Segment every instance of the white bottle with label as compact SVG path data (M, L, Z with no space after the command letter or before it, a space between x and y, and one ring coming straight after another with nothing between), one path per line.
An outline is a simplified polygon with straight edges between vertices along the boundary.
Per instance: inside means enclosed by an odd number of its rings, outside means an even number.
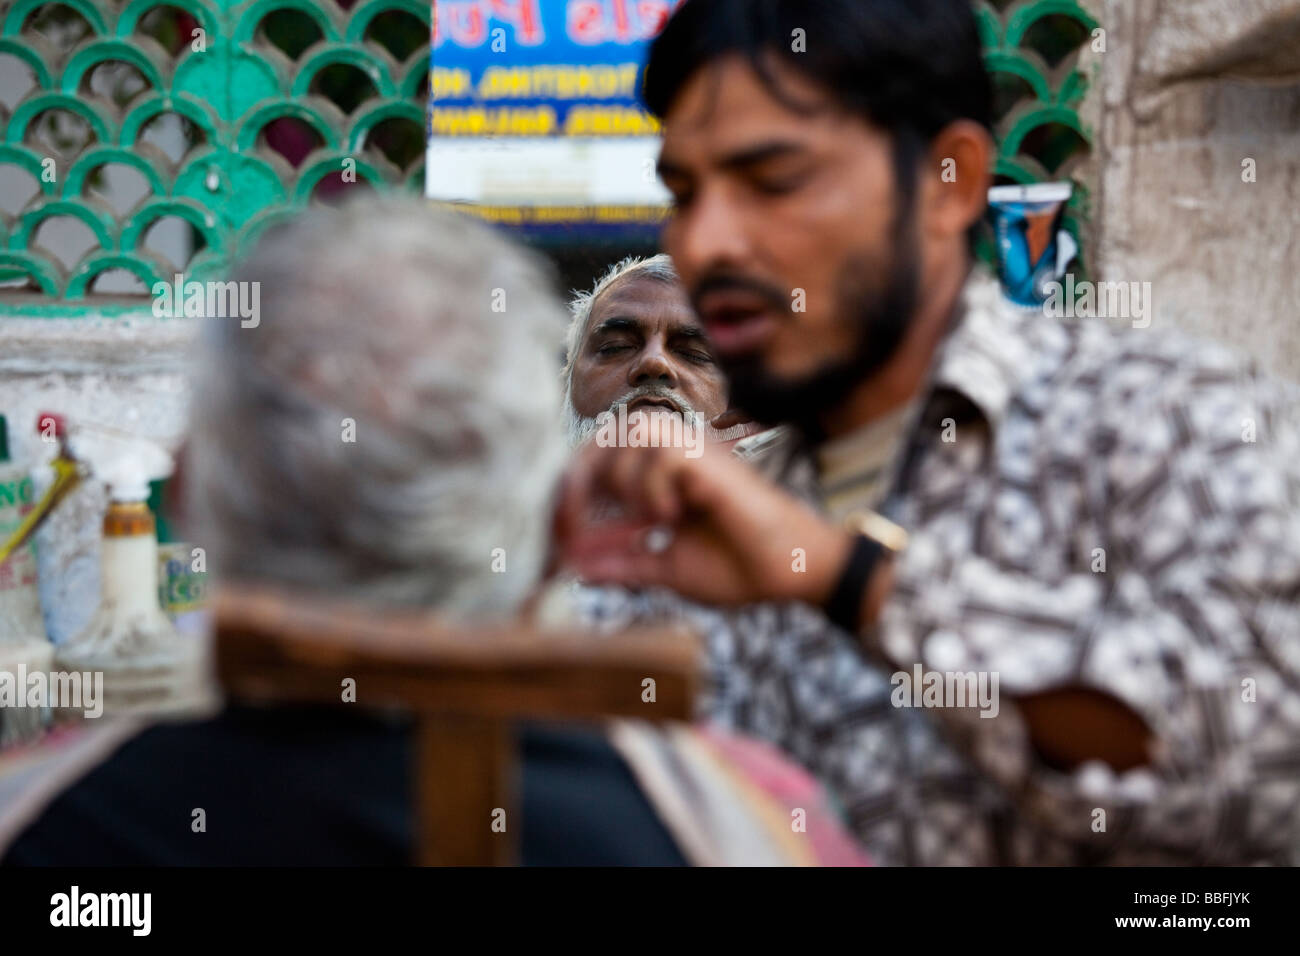
M90 674L103 673L104 715L156 714L205 708L212 700L202 653L202 642L179 634L159 605L158 558L154 518L147 505L149 476L126 460L104 471L108 480L110 502L103 524L104 534L101 557L101 602L86 629L56 649L56 669Z

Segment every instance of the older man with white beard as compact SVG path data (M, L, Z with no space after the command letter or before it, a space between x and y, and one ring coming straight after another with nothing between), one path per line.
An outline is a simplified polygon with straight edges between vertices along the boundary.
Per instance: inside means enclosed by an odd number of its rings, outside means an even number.
M703 441L732 443L752 433L757 427L728 409L726 384L668 256L659 255L646 259L626 258L612 265L590 290L576 294L571 302L572 318L566 341L567 357L563 375L566 392L564 406L567 434L574 447L594 437L601 444L683 447L696 453Z
M777 427L757 436L762 427L728 405L727 385L669 256L662 254L644 259L629 256L611 265L589 290L575 293L570 301L571 318L566 337L566 361L562 372L565 429L573 449L593 440L601 446L681 447L684 455L695 458L704 441L730 447L740 457L753 460L787 430ZM549 591L538 609L542 618L555 621L576 618L584 624L612 633L642 622L675 622L706 636L706 687L696 709L699 716L732 725L731 714L745 705L745 682L741 669L731 667L736 621L729 614L697 604L665 589L592 586L573 580Z

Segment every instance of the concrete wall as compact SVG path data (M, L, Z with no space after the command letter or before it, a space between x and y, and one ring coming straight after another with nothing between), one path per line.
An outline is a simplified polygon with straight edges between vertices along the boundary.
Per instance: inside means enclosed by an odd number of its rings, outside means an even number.
M1084 64L1097 75L1085 115L1096 136L1088 172L1094 202L1087 241L1094 270L1101 280L1151 281L1156 326L1179 328L1225 341L1259 358L1272 372L1300 381L1300 99L1300 0L1088 0L1086 5L1106 30L1106 52L1086 55ZM1253 160L1255 182L1243 181L1244 160Z

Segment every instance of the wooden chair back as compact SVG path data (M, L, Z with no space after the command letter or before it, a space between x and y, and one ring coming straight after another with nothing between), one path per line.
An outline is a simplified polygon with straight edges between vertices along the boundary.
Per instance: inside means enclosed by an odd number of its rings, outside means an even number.
M257 586L227 584L214 596L216 668L223 690L232 697L251 701L406 709L417 718L417 862L423 865L505 865L517 861L517 828L512 828L517 755L511 725L527 719L592 721L610 717L632 717L650 721L689 720L697 676L698 644L685 630L648 629L610 637L545 633L524 625L454 628L429 614L405 611L381 613L354 605ZM490 824L497 807L506 810L506 833L494 832Z

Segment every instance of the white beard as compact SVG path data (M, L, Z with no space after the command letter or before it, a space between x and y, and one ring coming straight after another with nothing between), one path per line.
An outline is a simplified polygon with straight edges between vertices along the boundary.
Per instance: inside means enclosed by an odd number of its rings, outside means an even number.
M564 389L564 433L568 438L569 448L574 449L583 444L601 428L601 416L597 415L589 419L577 414L577 410L573 405L573 381L569 380ZM699 428L708 426L706 418L687 404L685 399L675 394L671 399L682 406L681 419L686 428ZM664 394L662 389L632 389L608 408L612 415L620 405L624 405L648 394ZM711 435L716 433L710 428L706 433Z
M601 416L587 417L579 415L573 405L571 387L566 392L563 405L564 425L570 448L576 449L594 436L601 426L602 422ZM686 428L695 428L704 427L707 435L712 436L716 434L708 425L701 414L687 406L682 414L683 423ZM614 413L618 406L634 400L642 394L638 389L633 391L614 402L608 412ZM684 399L674 398L684 405Z
M600 421L598 417L585 417L578 415L571 402L566 402L564 414L566 434L570 448L576 449L587 441L595 434L599 427Z

